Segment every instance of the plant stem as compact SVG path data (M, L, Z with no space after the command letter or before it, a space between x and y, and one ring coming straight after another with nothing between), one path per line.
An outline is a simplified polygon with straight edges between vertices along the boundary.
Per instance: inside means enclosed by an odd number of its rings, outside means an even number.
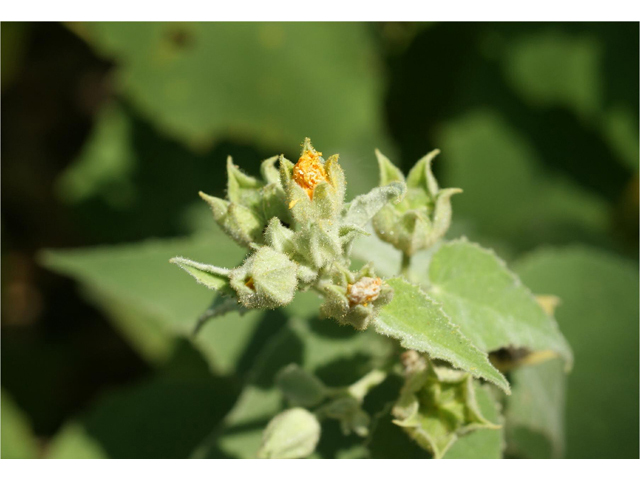
M411 256L410 256L403 252L402 257L401 269L400 272L403 277L408 278L409 274L411 260Z

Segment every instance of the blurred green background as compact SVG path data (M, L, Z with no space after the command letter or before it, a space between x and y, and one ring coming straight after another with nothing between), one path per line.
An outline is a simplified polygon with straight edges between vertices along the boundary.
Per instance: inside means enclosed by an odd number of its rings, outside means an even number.
M448 237L464 236L495 249L536 293L561 297L556 319L575 351L576 365L566 384L565 429L555 434L566 439L565 456L579 458L638 457L638 34L638 23L126 23L52 24L2 23L2 457L189 457L233 406L263 346L284 327L288 315L306 316L316 308L313 300L302 301L283 311L227 316L206 327L195 341L188 336L195 319L206 307L211 295L166 262L176 254L229 267L242 260L243 252L221 236L197 191L224 196L226 155L248 173L257 174L260 161L280 152L295 161L305 135L325 154L340 153L352 196L377 184L376 146L405 170L433 147L443 150L434 167L442 185L465 189L453 202L454 222ZM533 426L517 444L540 447L507 451L510 456L547 456L554 441ZM395 455L384 447L377 456Z

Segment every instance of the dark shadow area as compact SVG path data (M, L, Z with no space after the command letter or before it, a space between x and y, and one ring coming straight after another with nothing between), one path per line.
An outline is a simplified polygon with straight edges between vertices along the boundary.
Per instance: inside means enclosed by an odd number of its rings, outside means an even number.
M309 320L309 325L312 331L317 334L324 337L338 339L343 339L352 338L360 333L352 327L347 325L340 325L331 319L322 319L318 317L315 317Z
M239 377L243 377L247 375L252 368L256 366L256 359L258 355L263 349L285 326L287 322L287 318L282 309L276 309L265 314L262 319L247 345L237 365L236 372Z

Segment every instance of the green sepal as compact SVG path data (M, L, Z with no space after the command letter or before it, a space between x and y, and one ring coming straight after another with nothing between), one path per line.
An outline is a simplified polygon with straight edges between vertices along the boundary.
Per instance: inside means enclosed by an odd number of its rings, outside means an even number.
M318 277L318 271L307 266L299 264L297 271L297 277L299 281L299 289L304 290L308 288Z
M280 182L283 188L286 189L290 183L292 179L294 164L282 155L279 155L279 170Z
M279 159L281 157L277 155L264 160L261 164L260 170L263 180L268 184L277 183L275 184L280 184L280 173L278 167L276 167L276 163Z
M438 240L443 237L450 227L452 215L451 197L456 194L464 192L463 190L458 188L447 188L439 191L436 198L432 229L428 236L425 248L428 248L434 244Z
M288 224L292 224L292 219L290 211L287 205L287 196L285 192L282 188L279 183L271 183L264 187L261 192L262 199L261 210L261 216L266 222L274 217L278 217L284 222Z
M175 264L184 270L196 279L197 282L209 288L217 291L222 290L228 287L231 270L197 262L181 257L175 257L169 260L171 263Z
M405 178L403 174L398 167L397 167L383 154L376 148L375 153L378 161L380 172L380 186L384 186L390 183L395 181L403 183L405 182Z
M297 184L294 180L290 180L287 186L287 203L290 214L296 224L303 225L315 221L317 218L317 211L313 207L312 202L305 190Z
M340 212L343 207L346 190L346 181L344 172L338 163L339 159L339 155L336 154L329 157L326 161L324 167L330 184L334 187L338 200L337 211Z
M263 236L266 244L278 252L287 254L288 255L292 254L295 250L295 245L293 240L294 236L294 232L288 228L282 225L280 219L273 217L269 222Z
M244 206L250 209L254 209L261 204L261 189L264 185L260 180L245 174L233 163L231 155L227 159L227 196L232 203L236 203Z
M391 301L393 297L393 289L386 283L382 282L377 298L371 301L366 301L362 304L354 303L349 296L349 289L363 279L368 278L376 278L375 274L371 265L367 264L359 272L351 272L337 264L334 270L332 280L321 283L320 288L324 295L325 300L321 307L320 313L322 318L333 318L343 325L349 325L358 330L365 330L376 317L380 309Z
M430 451L437 458L442 458L455 441L461 436L478 429L499 429L500 425L494 424L484 417L476 399L475 390L477 386L470 374L446 367L437 367L432 363L425 359L424 368L408 373L404 386L392 411L396 423L423 448Z
M341 225L338 230L339 241L342 245L343 253L346 257L350 257L351 253L351 248L354 240L361 235L366 236L370 236L370 233L363 228L353 225Z
M336 235L330 234L320 223L311 223L295 234L294 239L298 254L297 257L303 259L305 263L317 270L334 261L342 252L342 247Z
M223 231L229 235L235 241L242 246L247 247L253 242L258 242L261 240L263 224L261 218L253 211L239 204L231 202L199 192L200 197L210 205L214 218Z
M440 153L440 150L436 149L426 155L413 166L408 175L406 183L408 188L420 188L424 190L433 197L438 193L439 187L434 175L433 176L431 165L436 156Z
M288 256L269 247L262 247L247 258L241 266L232 270L230 274L230 284L237 294L240 302L247 308L276 308L290 303L293 299L297 285L296 264L290 260Z
M311 203L316 218L330 220L334 218L339 214L342 207L342 198L340 198L334 186L326 181L317 185L314 189L313 199Z

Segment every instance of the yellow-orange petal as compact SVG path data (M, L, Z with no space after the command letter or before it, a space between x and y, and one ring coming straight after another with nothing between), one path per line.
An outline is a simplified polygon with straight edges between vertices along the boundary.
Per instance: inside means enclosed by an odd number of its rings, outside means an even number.
M292 177L297 184L304 189L310 199L313 199L313 192L315 187L322 182L327 182L328 178L324 166L320 160L321 153L313 150L307 150L302 155L294 167Z

